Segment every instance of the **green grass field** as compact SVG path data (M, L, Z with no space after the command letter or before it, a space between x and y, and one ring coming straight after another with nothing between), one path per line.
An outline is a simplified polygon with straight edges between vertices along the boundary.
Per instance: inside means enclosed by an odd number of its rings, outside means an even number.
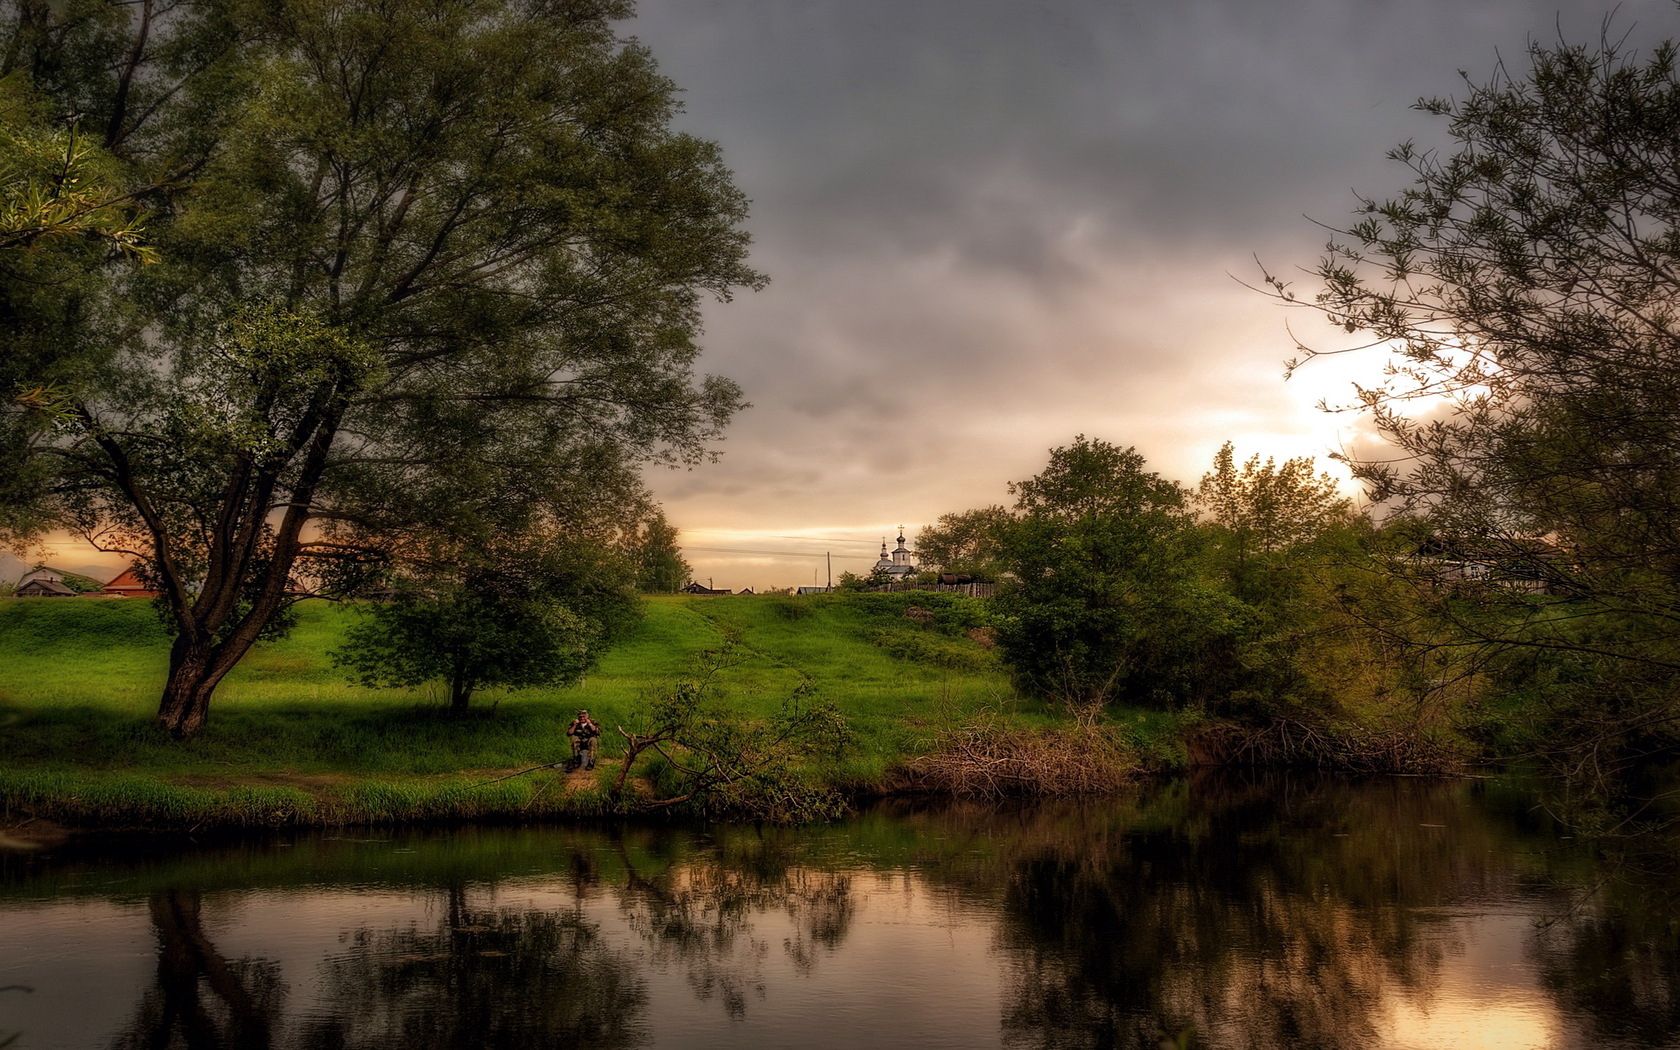
M567 752L563 729L578 707L588 707L603 726L602 757L609 760L622 750L615 724L628 723L642 697L686 672L697 654L737 634L743 659L720 679L726 702L747 718L767 714L803 679L844 710L856 738L845 760L821 774L843 789L867 789L949 727L989 708L1030 725L1052 718L1042 705L1017 698L996 658L962 630L975 609L928 595L939 621L923 625L903 616L910 594L819 597L664 597L647 600L643 620L584 681L571 687L480 691L468 718L451 716L441 689L377 690L349 683L329 656L355 608L307 602L290 637L259 646L220 687L206 730L184 744L167 739L150 724L165 671L168 640L149 604L128 600L69 599L0 601L0 804L12 823L31 814L62 820L166 824L314 823L590 813L605 806L601 787L550 791L549 773L475 787L500 772L560 760Z

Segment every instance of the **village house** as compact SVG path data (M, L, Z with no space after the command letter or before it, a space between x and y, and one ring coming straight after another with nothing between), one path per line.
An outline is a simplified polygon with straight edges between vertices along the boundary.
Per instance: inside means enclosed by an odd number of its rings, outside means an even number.
M13 590L14 596L22 598L83 596L96 598L119 597L154 598L162 593L145 582L134 568L126 569L114 578L102 584L95 578L45 565L37 565L22 576Z
M99 592L101 596L152 598L159 596L161 592L153 588L143 580L133 568L129 568L104 585Z
M711 588L694 581L682 589L681 593L693 595L707 595L711 596L728 595L732 593L728 588L716 589Z
M14 595L19 598L48 597L75 597L78 592L65 585L61 579L47 576L34 576L21 581L14 591Z
M1438 588L1460 589L1485 586L1536 594L1556 592L1566 564L1561 549L1545 539L1519 537L1489 538L1476 542L1454 537L1430 536L1418 544L1411 556L1414 572Z
M97 589L98 582L82 575L42 564L34 567L20 578L13 592L16 597L72 597L91 589Z

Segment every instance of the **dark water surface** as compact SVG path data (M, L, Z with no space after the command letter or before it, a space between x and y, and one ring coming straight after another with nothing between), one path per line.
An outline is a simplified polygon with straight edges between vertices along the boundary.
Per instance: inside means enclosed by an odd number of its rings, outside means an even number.
M1561 837L1517 793L1468 782L1223 777L1161 784L1124 799L1075 805L880 807L841 825L816 828L474 829L326 834L214 843L168 838L77 843L46 852L0 854L0 1047L640 1047L1016 1046L1467 1047L1680 1047L1680 911L1671 877L1648 860L1635 864Z

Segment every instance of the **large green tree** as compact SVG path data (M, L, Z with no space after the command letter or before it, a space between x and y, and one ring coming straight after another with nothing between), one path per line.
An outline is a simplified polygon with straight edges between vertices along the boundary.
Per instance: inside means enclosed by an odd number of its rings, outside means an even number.
M1008 580L996 599L1000 646L1021 685L1029 689L1079 706L1125 701L1154 707L1202 704L1222 698L1237 667L1232 651L1246 624L1243 605L1199 580L1201 537L1195 527L1189 492L1151 470L1139 452L1080 435L1072 444L1052 450L1046 467L1039 475L1009 486L1017 501L1007 520L998 522L999 563Z
M53 465L41 499L46 518L141 560L162 591L176 635L158 719L174 735L202 727L216 686L289 604L442 535L465 538L570 521L596 510L589 465L702 457L740 400L734 384L693 374L701 299L762 282L746 262L745 204L712 144L671 130L678 95L644 48L616 28L633 11L621 0L216 0L108 5L83 1L59 6L24 1L11 12L0 53L85 126L97 128L154 215L148 227L162 261L138 273L109 271L61 324L70 334L33 377L64 391L72 421L35 432L30 458Z
M444 682L454 712L466 711L476 690L487 687L558 686L576 681L635 618L636 599L620 560L574 536L548 535L451 554L427 566L410 568L394 580L393 594L366 605L333 659L364 685L409 687L432 681Z
M630 566L637 588L646 593L675 593L692 577L691 567L683 556L679 540L679 530L668 521L662 509L654 508L643 521L637 524L628 539Z
M1317 471L1312 457L1294 457L1280 463L1254 455L1239 463L1231 443L1225 442L1197 486L1195 502L1205 543L1201 554L1206 582L1241 604L1245 631L1232 653L1231 689L1214 706L1237 721L1263 726L1279 719L1319 726L1347 715L1354 698L1343 694L1348 675L1372 670L1365 662L1348 669L1348 652L1362 652L1370 639L1356 634L1338 596L1375 561L1370 554L1371 529L1330 475Z
M918 535L916 542L917 556L923 565L949 573L972 575L984 580L995 580L1003 570L1001 563L1001 546L1012 518L1007 508L995 505L966 511L943 514L935 523L924 528Z
M1420 588L1436 614L1426 633L1449 627L1457 645L1482 647L1484 664L1528 697L1539 744L1602 787L1623 768L1680 750L1680 426L1680 81L1673 42L1637 56L1607 38L1594 45L1532 44L1525 65L1500 68L1485 84L1467 78L1459 97L1422 100L1417 107L1445 122L1443 148L1403 144L1389 154L1410 180L1396 196L1360 199L1358 219L1334 239L1317 270L1322 290L1309 302L1278 280L1273 290L1287 302L1320 310L1390 366L1360 394L1390 449L1352 464L1375 498L1427 521L1435 542L1416 563L1430 569L1441 551L1494 582L1445 588L1426 573Z
M1254 455L1238 466L1232 443L1226 442L1217 453L1211 470L1202 477L1196 491L1196 503L1213 538L1210 560L1227 582L1231 592L1245 601L1263 603L1297 588L1300 567L1310 559L1308 551L1329 534L1351 523L1356 518L1352 504L1329 475L1317 471L1312 457L1293 457L1281 463Z

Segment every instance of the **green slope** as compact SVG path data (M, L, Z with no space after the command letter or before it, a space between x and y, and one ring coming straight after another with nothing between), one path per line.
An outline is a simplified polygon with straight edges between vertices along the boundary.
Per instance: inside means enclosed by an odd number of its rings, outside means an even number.
M994 656L966 634L978 607L942 596L875 595L818 597L668 597L649 599L642 622L581 684L565 688L481 692L470 718L450 717L440 689L378 690L352 684L331 664L330 653L356 609L307 603L291 637L258 647L221 687L206 731L187 743L170 742L151 728L150 717L166 670L168 639L149 604L131 600L15 600L0 602L0 804L13 810L84 819L289 821L587 811L601 800L589 791L530 798L539 776L481 789L467 787L499 771L554 761L566 754L563 728L578 707L588 707L607 729L603 757L619 753L615 724L628 721L642 697L684 672L697 654L736 634L743 659L721 679L727 701L746 716L766 714L803 678L844 709L857 737L850 756L821 775L846 786L866 786L929 743L937 731L989 706L1031 723L1047 718L1040 706L1016 698ZM922 624L903 615L911 603L934 610L936 621Z

